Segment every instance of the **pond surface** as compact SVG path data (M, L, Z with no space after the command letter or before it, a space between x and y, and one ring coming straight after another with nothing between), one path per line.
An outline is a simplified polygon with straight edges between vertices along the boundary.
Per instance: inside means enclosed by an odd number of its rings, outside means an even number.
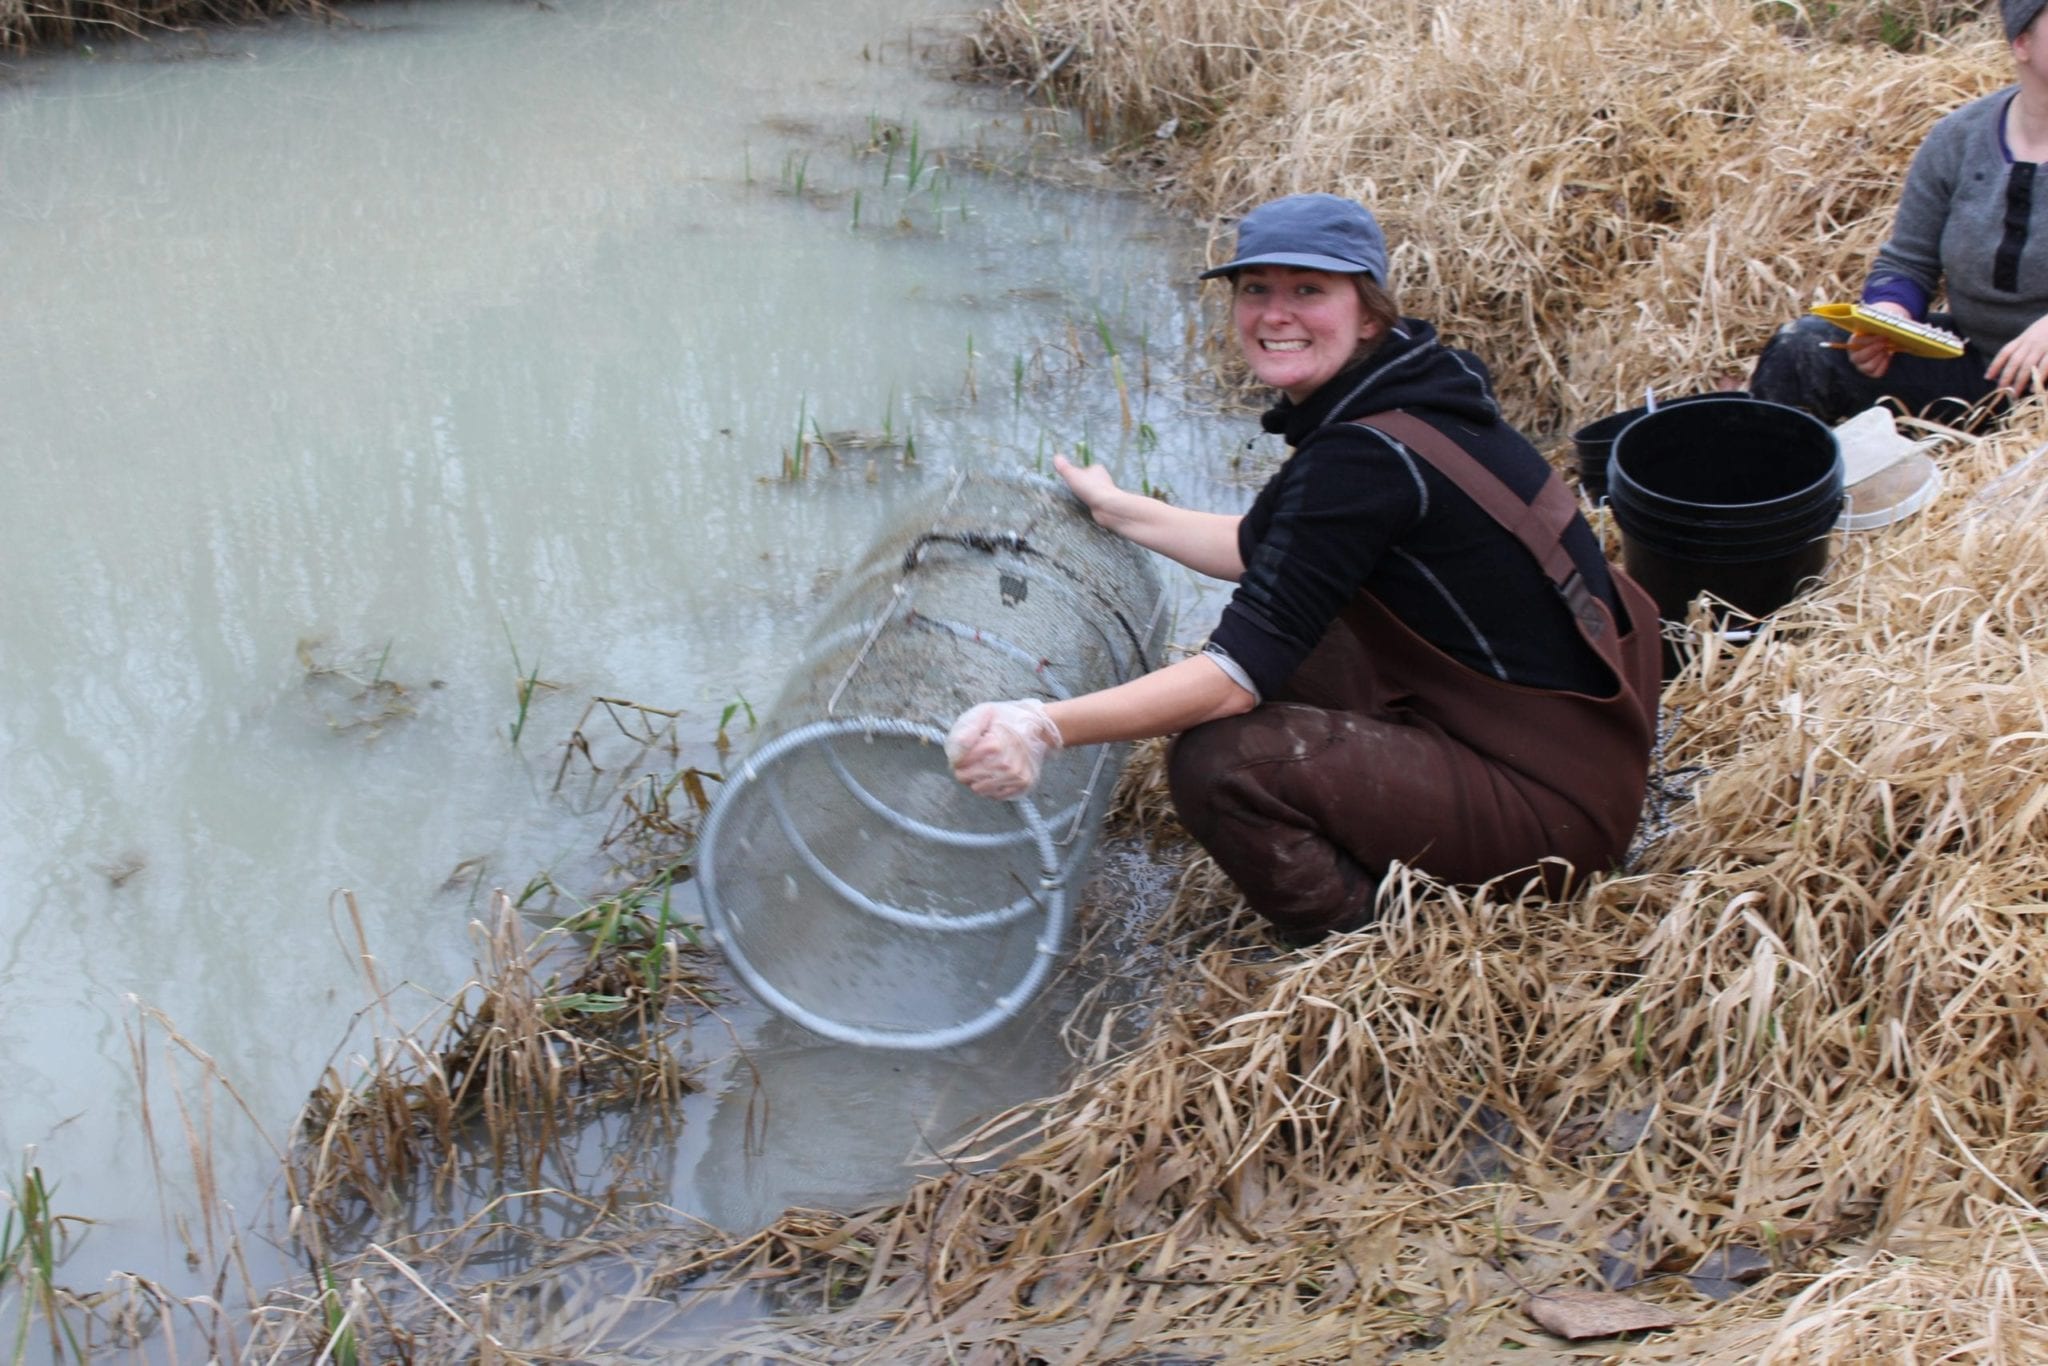
M218 1265L184 1271L195 1198L184 1134L203 1135L219 1195L248 1221L277 1202L273 1148L323 1068L364 1045L343 1042L369 999L344 890L384 982L410 984L399 1014L423 1019L466 979L488 892L589 863L609 812L554 790L563 739L596 693L682 711L683 762L716 769L719 722L769 698L836 578L903 500L960 465L1030 470L1083 443L1120 473L1200 507L1243 507L1235 466L1251 426L1198 410L1197 234L1101 182L1052 115L944 76L955 20L934 0L556 0L543 6L447 1L350 9L334 22L184 37L14 64L0 76L0 496L10 527L0 551L0 1157L10 1178L31 1147L62 1211L95 1220L61 1277L83 1291L125 1268L194 1294ZM786 1203L843 1204L902 1188L905 1160L975 1116L1055 1086L1066 1059L1049 1028L1008 1044L1009 1057L846 1063L744 1008L693 1035L711 1091L679 1147L666 1200L732 1228L757 1225ZM744 1085L732 1050L752 1048L782 1124L754 1161L727 1139L719 1092ZM212 1059L254 1116L245 1118L141 1006ZM138 1057L148 1058L161 1182L144 1139ZM1183 582L1181 641L1206 632L1209 607ZM798 431L839 436L790 477ZM289 1274L281 1252L256 1245L255 1280ZM518 680L552 683L522 709Z

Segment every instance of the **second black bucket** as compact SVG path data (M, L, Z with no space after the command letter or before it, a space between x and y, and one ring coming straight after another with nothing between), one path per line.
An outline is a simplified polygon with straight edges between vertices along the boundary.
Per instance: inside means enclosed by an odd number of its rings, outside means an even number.
M1616 439L1609 474L1609 502L1622 537L1625 569L1654 597L1664 620L1682 621L1695 597L1708 592L1751 618L1763 618L1784 605L1823 573L1843 495L1842 465L1834 432L1820 420L1798 409L1745 397L1719 396L1661 407L1629 424ZM1667 650L1667 675L1677 663Z
M1580 486L1588 500L1596 505L1606 500L1608 493L1610 459L1616 439L1633 422L1661 408L1703 399L1726 397L1747 397L1747 391L1713 391L1658 400L1656 409L1646 405L1612 413L1581 426L1572 433Z

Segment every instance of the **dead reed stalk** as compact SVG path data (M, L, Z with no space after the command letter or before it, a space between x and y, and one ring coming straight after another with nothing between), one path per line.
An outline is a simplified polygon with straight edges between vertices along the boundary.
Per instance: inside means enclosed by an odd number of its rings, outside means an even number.
M670 950L657 964L602 944L593 952L565 948L558 935L530 942L510 898L500 891L492 897L490 920L476 924L480 951L477 975L429 1030L396 1030L376 1041L374 1055L357 1061L357 1078L330 1067L300 1118L291 1162L303 1240L324 1260L331 1231L425 1189L444 1202L482 1151L498 1171L531 1187L546 1184L546 1169L569 1126L594 1110L628 1104L667 1112L691 1086L670 1040L663 1010L675 997L701 998L703 986L683 956Z

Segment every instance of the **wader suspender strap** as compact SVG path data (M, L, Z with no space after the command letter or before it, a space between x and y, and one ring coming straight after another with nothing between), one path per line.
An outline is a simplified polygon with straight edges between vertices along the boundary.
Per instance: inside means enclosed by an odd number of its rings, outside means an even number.
M1576 499L1553 472L1532 502L1526 503L1452 439L1405 411L1391 410L1352 421L1390 436L1428 461L1531 552L1578 622L1585 638L1624 684L1631 676L1622 659L1610 610L1585 583L1561 538L1577 514Z

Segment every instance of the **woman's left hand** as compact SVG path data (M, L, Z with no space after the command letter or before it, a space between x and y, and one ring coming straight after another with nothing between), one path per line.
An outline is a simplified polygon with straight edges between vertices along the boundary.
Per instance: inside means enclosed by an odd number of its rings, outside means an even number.
M2040 387L2044 370L2048 370L2048 316L2043 316L1999 350L1987 370L1987 377L1998 387L2021 396Z
M1026 794L1037 784L1047 752L1063 747L1062 735L1041 701L1027 700L976 704L955 721L945 740L945 750L956 779L978 795L995 799L1010 799Z

